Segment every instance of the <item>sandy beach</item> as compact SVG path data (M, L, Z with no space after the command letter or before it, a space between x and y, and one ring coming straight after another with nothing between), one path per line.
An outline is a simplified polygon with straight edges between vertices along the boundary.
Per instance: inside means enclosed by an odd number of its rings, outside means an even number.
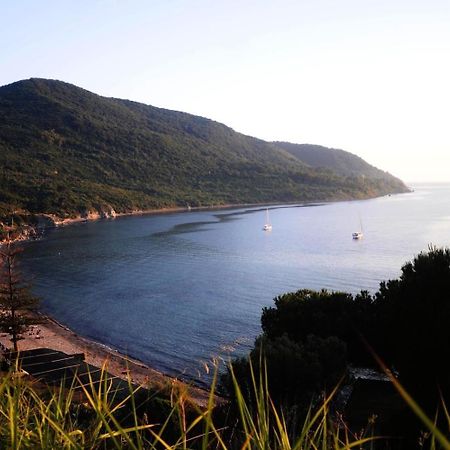
M156 388L171 386L187 389L192 400L200 406L206 406L209 396L209 392L166 375L145 365L141 362L128 357L106 347L96 342L80 336L48 316L38 315L40 323L31 327L29 331L23 335L24 339L19 341L19 350L29 350L37 348L48 348L71 354L84 353L86 362L97 367L101 367L106 363L108 372L122 379L127 379L128 372L133 383ZM0 343L9 348L11 347L10 336L2 332L0 336Z

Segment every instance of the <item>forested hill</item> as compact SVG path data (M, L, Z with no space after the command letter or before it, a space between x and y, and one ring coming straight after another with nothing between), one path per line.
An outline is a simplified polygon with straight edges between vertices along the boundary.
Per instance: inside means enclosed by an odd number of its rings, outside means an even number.
M373 166L368 163L360 157L349 152L339 149L330 148L318 145L304 144L296 144L285 142L274 142L275 145L285 150L309 166L316 168L326 168L332 170L338 174L345 176L354 176L363 175L368 177L384 179L388 181L392 179L392 175Z
M240 134L226 126L205 118L114 98L105 98L64 82L42 79L30 79L0 87L0 215L9 215L12 210L35 213L52 213L61 216L85 214L89 211L105 211L112 208L118 212L178 206L204 206L226 204L362 198L407 190L402 181L390 176L362 176L357 172L351 176L343 176L342 172L312 167L276 144Z

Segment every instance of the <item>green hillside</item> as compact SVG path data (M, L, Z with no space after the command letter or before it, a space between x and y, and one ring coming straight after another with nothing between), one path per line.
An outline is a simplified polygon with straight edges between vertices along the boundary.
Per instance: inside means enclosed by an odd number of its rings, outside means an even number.
M41 79L31 79L0 87L0 216L8 215L13 210L28 213L51 213L64 217L113 208L117 212L179 206L207 206L225 204L364 198L394 192L402 192L407 189L400 180L390 176L382 178L361 177L358 172L349 176L342 176L342 172L312 167L278 145L241 134L224 125L205 118L124 100L102 97L64 82Z
M306 164L312 167L329 169L340 175L347 176L355 176L362 175L376 179L382 179L388 181L392 180L392 175L373 166L368 163L360 157L349 152L339 149L330 148L318 145L304 144L296 144L285 142L273 142L276 146L285 150Z

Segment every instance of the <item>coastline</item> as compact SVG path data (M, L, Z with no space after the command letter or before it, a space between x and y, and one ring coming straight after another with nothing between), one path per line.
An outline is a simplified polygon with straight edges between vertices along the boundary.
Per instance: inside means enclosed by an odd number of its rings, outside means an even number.
M176 386L187 391L194 403L201 407L207 406L210 394L208 390L188 382L163 373L138 360L121 353L101 343L78 334L49 315L39 312L31 312L27 314L33 315L39 324L33 327L31 331L24 334L24 339L19 341L19 350L29 350L39 348L49 348L69 354L83 353L87 363L100 368L106 362L107 366L106 370L113 375L125 380L129 376L134 384L149 386L159 389L169 386ZM108 212L98 213L89 213L84 216L63 219L49 214L40 214L41 222L40 235L36 228L29 226L25 227L26 232L17 235L8 241L12 243L24 243L35 240L37 236L42 236L45 230L100 220L112 220L116 218L146 215L155 215L196 211L208 211L250 207L263 207L273 205L282 205L278 202L272 203L234 204L194 207L189 208L179 207L131 211L123 213ZM289 202L281 204L286 207L295 205L302 206L315 206L318 202ZM9 334L0 333L0 343L6 347L10 348ZM224 401L219 397L215 395L216 402ZM0 242L0 247L8 242L5 240Z
M237 208L258 207L262 208L278 205L282 207L297 206L301 207L316 206L331 203L353 201L364 201L387 196L403 194L413 192L410 188L404 192L397 192L386 194L356 198L336 198L325 200L317 200L282 202L246 203L208 205L208 206L183 207L179 206L154 209L137 210L133 210L125 212L116 212L112 207L98 211L87 211L74 217L68 217L64 218L48 213L40 213L34 214L38 221L38 225L25 225L21 231L12 229L7 231L17 231L17 235L9 239L10 243L19 242L25 242L37 239L48 229L58 228L75 224L80 224L105 219L109 220L122 217L149 215L157 215L186 212L224 210ZM8 241L8 239L0 240L0 246Z
M208 211L221 210L250 207L259 207L263 208L267 206L280 205L287 207L296 205L303 206L323 204L328 202L319 202L309 201L307 202L290 202L282 203L278 202L268 203L253 203L233 204L193 207L177 207L130 211L126 212L118 213L113 210L98 212L89 212L84 215L79 215L75 217L63 218L52 214L42 213L34 215L38 218L38 225L24 225L21 230L8 229L14 236L0 240L0 247L8 242L13 243L24 243L36 240L42 238L46 230L101 220L112 220L117 218L150 215L159 215L177 213L185 213L199 211ZM337 202L342 200L333 200Z
M106 363L106 370L116 377L127 380L129 376L133 384L147 386L158 390L170 387L186 390L192 401L201 407L207 406L210 393L206 390L160 372L146 365L142 362L107 347L95 341L79 335L49 316L36 312L30 312L40 324L32 326L30 330L22 336L25 338L19 341L19 350L29 350L39 348L49 348L69 354L83 353L87 363L100 368ZM11 344L8 335L3 332L0 336L0 343L9 348Z
M165 214L201 211L208 211L232 209L236 208L255 207L262 207L276 205L305 205L319 203L313 201L309 202L292 202L282 203L278 202L260 203L225 204L219 205L192 207L171 207L155 209L139 210L118 213L113 210L101 213L93 213L86 216L78 216L73 218L59 219L55 221L55 227L66 226L73 224L106 219L111 219L123 217L147 215L160 215Z
M0 239L0 247L8 242L12 243L33 241L40 238L46 230L77 224L81 224L101 220L111 220L116 218L147 215L157 215L197 211L209 211L229 209L245 207L252 207L272 205L295 205L300 204L304 205L317 202L290 202L284 203L275 202L271 203L254 203L232 204L192 207L171 207L155 209L139 210L135 210L124 212L117 212L113 209L98 211L92 211L72 217L62 218L53 214L45 213L33 214L37 219L38 225L25 224L20 230L13 227L6 227L0 221L0 230L2 225L14 237Z
M157 215L177 213L184 213L200 211L208 211L223 210L239 208L252 208L259 207L264 208L274 206L284 207L297 206L302 207L315 206L319 206L324 204L342 202L363 201L383 197L389 195L398 195L411 192L412 191L402 192L357 198L338 198L326 200L310 200L306 201L278 202L251 203L223 204L204 206L190 207L170 207L154 209L138 210L123 212L116 212L112 209L108 211L89 213L87 215L64 219L56 218L54 227L65 226L73 224L82 223L99 220L112 219L123 217L147 215ZM46 217L53 217L47 214Z
M87 363L100 367L108 360L108 371L112 374L126 380L128 375L127 368L134 383L161 387L176 384L187 388L195 402L200 405L206 404L209 394L206 390L165 374L146 365L141 361L131 358L100 343L77 334L48 315L38 315L44 322L38 326L41 331L38 338L33 334L26 334L25 339L19 342L19 348L25 350L35 348L52 348L69 354L84 353ZM117 217L165 214L203 210L206 211L231 209L236 208L273 206L288 207L296 206L300 207L315 206L332 202L347 201L351 200L333 200L329 202L298 202L254 204L235 204L197 207L189 209L180 207L174 208L157 209L119 213L109 216L102 217L93 214L88 217L80 217L64 219L54 225L54 227L67 226L74 224L97 220L110 219ZM9 336L1 335L0 342L6 346L10 345ZM357 201L366 199L354 199Z

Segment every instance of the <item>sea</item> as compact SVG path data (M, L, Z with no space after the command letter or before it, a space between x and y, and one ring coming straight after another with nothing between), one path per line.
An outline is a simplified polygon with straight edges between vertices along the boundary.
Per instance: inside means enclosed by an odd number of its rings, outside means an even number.
M22 269L32 281L34 293L41 297L43 310L77 333L137 359L167 374L207 384L214 363L247 354L260 330L262 308L273 306L276 296L302 289L325 289L355 293L364 290L375 293L381 281L399 277L403 264L431 246L450 246L450 184L412 184L413 192L360 201L266 206L123 217L73 225L48 231L43 239L28 243L22 255ZM272 231L262 231L265 221L268 208ZM362 230L364 235L361 240L352 240L352 232Z

